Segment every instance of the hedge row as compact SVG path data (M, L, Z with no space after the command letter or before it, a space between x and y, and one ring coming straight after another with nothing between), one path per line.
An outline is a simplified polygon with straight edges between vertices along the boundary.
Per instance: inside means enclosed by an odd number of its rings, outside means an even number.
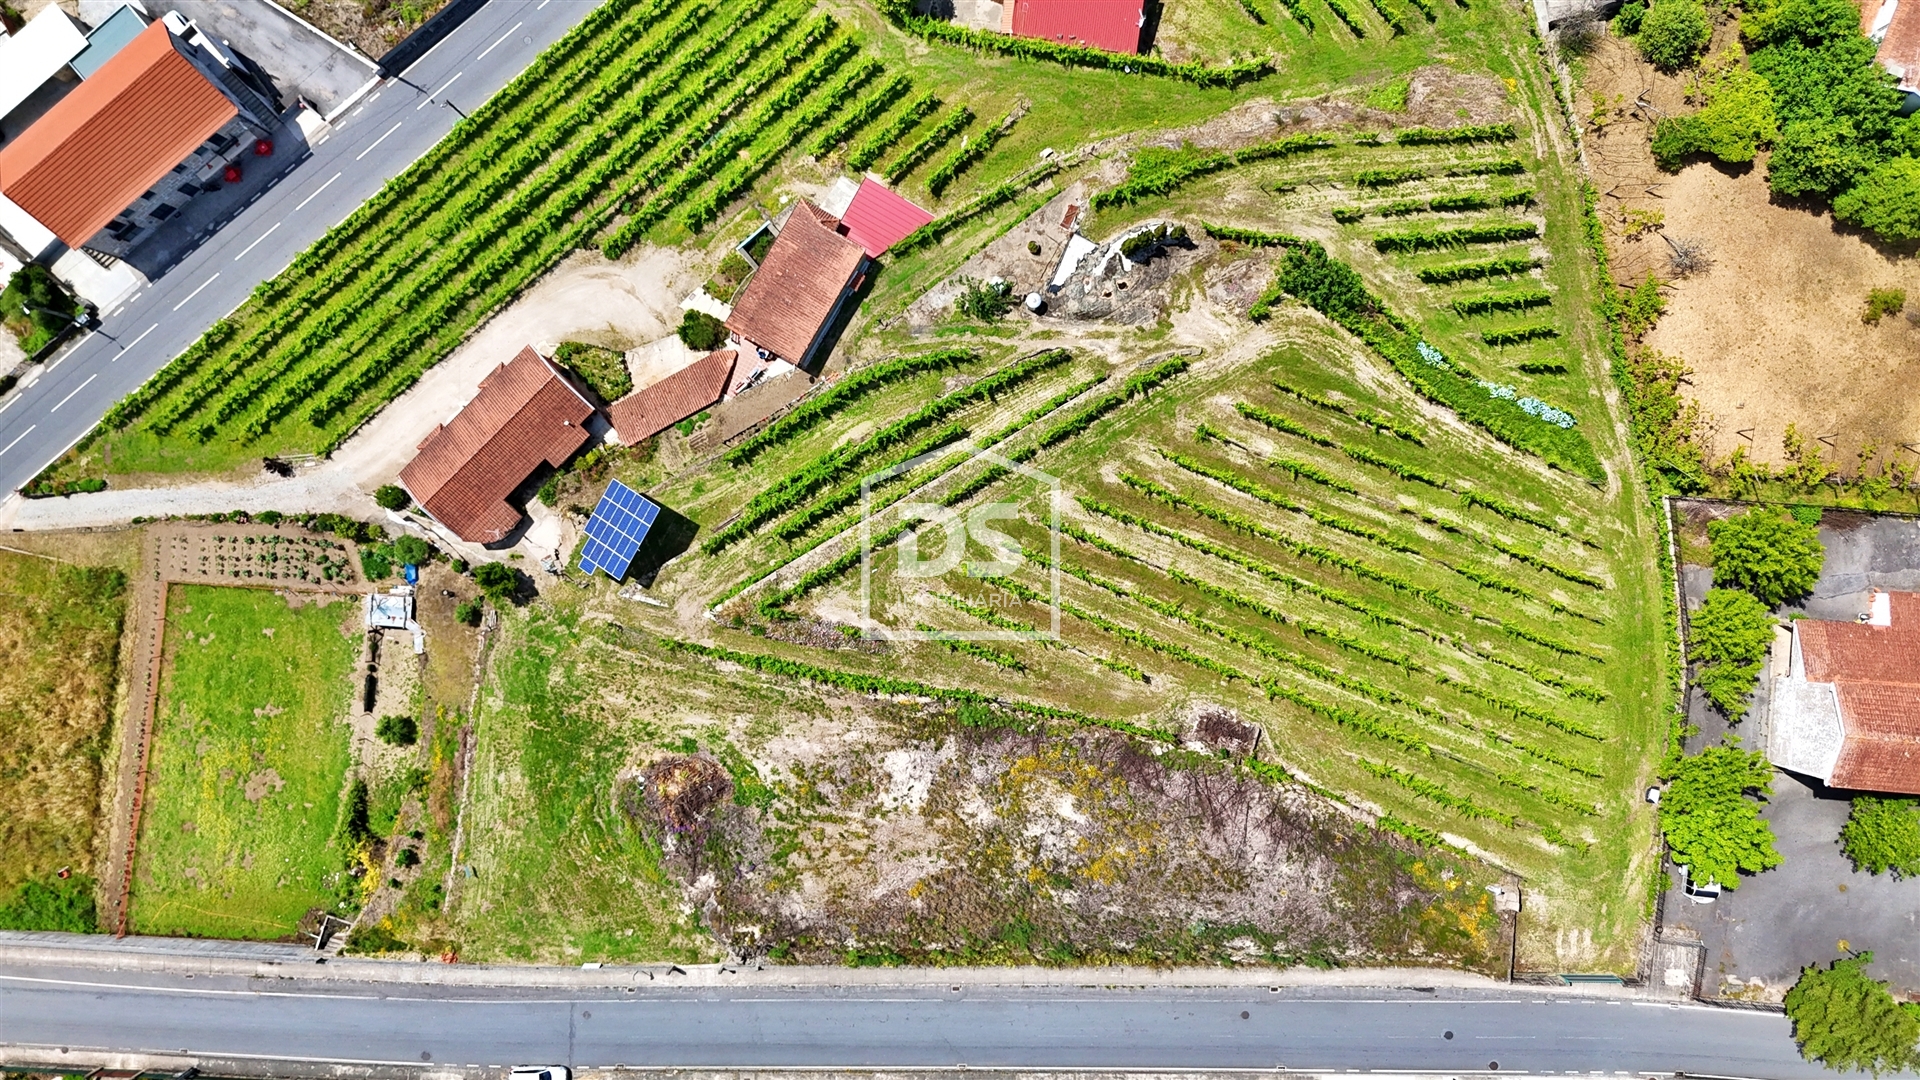
M1358 38L1364 39L1367 35L1364 21L1358 9L1348 0L1326 0L1329 7L1340 21Z
M965 106L958 106L938 122L888 166L884 174L888 184L896 184L934 152L953 138L974 121L974 113Z
M821 131L810 147L810 153L817 158L824 157L855 132L896 104L911 86L909 78L903 74L897 74L870 92L851 108L842 110L834 122Z
M1495 821L1510 828L1517 827L1516 818L1512 814L1479 806L1468 798L1456 795L1435 783L1387 764L1360 759L1358 763L1368 772L1379 778L1389 780L1426 799L1471 819Z
M1539 324L1506 330L1483 331L1480 336L1483 342L1490 346L1500 347L1559 337L1558 328L1545 324Z
M1551 295L1544 290L1534 289L1467 298L1458 298L1450 305L1456 313L1464 317L1496 312L1525 310L1551 304Z
M1416 274L1422 282L1430 284L1442 284L1500 276L1509 276L1524 273L1541 265L1541 259L1529 257L1509 257L1421 269Z
M1507 242L1534 238L1539 235L1538 228L1530 223L1498 223L1443 230L1420 230L1383 234L1373 239L1376 250L1383 252L1408 253L1477 244Z
M1372 5L1395 35L1410 33L1410 28L1403 13L1393 4L1393 0L1372 0Z
M1441 129L1418 127L1401 130L1395 133L1394 141L1401 145L1413 146L1453 144L1466 142L1509 141L1517 137L1513 124L1504 122L1484 125L1470 125Z
M938 108L942 102L930 91L924 91L906 104L885 127L872 134L849 154L848 167L856 171L863 171L923 120L929 114Z
M1429 174L1425 170L1415 167L1402 167L1404 168L1364 170L1356 174L1355 181L1361 187L1374 188L1397 185L1427 178Z
M984 157L1012 128L1021 114L1021 107L1017 107L995 124L964 145L944 162L928 179L929 190L937 199L960 174Z
M922 623L915 625L918 631L930 634L933 642L953 653L970 657L1012 671L1024 673L1027 669L1025 663L1014 655L971 640L956 638L929 625Z
M1174 151L1150 148L1136 153L1126 180L1116 187L1094 195L1089 204L1096 210L1126 205L1169 194L1196 178L1227 169L1333 147L1335 143L1329 138L1310 134L1286 137L1233 151L1223 151L1203 154L1190 149Z
M1378 433L1390 434L1407 442L1423 446L1423 440L1417 432L1385 416L1357 407L1344 405L1324 396L1276 381L1272 385L1281 393L1321 409L1341 415Z
M804 535L818 525L861 500L864 494L880 486L882 482L865 485L863 479L855 479L819 499L812 502L780 524L773 533L778 539L791 542ZM969 430L963 425L954 423L937 430L887 461L873 466L876 472L886 471L967 437ZM897 480L907 475L903 473L889 479Z
M1279 234L1203 222L1201 227L1209 236L1218 240L1238 243L1251 247L1292 247L1309 243L1305 239L1289 234Z
M1418 556L1423 553L1420 547L1359 522L1294 501L1279 493L1255 483L1228 469L1218 468L1186 455L1155 448L1161 456L1183 470L1214 481L1270 506L1303 516L1326 528L1365 540L1388 551Z
M732 466L744 466L766 451L802 434L856 403L867 394L904 379L930 371L945 371L977 362L981 355L968 349L949 349L901 357L852 371L820 393L796 407L724 454L722 459Z

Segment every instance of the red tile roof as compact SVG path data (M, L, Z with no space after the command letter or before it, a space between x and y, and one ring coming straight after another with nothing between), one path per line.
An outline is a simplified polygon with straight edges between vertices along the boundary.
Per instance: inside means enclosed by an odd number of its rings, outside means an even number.
M401 471L401 483L420 505L463 540L484 544L501 541L519 524L521 513L505 501L542 463L559 467L589 438L584 425L596 410L556 367L529 346L483 379L477 395L448 423L437 428L420 445L418 455Z
M1809 682L1835 684L1845 736L1828 784L1843 789L1920 794L1920 593L1894 592L1890 594L1891 626L1807 619L1797 624L1805 676Z
M805 199L794 210L735 304L725 324L732 332L790 362L803 366L846 292L867 260L861 245L837 233L838 221Z
M861 245L869 257L877 258L901 239L933 220L933 215L873 179L865 179L860 185L842 217L842 223L845 234Z
M725 349L714 352L652 385L632 393L614 403L609 410L613 425L622 442L633 445L721 400L737 358L736 350Z
M1877 58L1883 67L1898 77L1900 89L1911 91L1920 88L1920 4L1910 0L1903 0L1895 8L1891 22L1877 52Z
M1007 0L1012 6L1010 30L1013 35L1049 40L1064 44L1083 45L1112 52L1138 54L1144 21L1143 0Z
M238 114L235 105L179 52L164 22L150 25L30 127L0 148L0 192L31 214L70 247L77 249Z

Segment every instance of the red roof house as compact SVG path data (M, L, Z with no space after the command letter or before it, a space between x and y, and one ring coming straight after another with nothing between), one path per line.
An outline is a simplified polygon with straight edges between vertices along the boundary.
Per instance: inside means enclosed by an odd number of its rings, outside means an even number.
M1920 91L1920 4L1912 1L1876 3L1870 1L1863 8L1863 31L1879 42L1876 58L1882 66L1896 77L1900 89L1908 94L1910 103Z
M864 179L841 218L842 232L861 245L870 258L878 258L897 242L933 220L933 215L882 184L870 179Z
M478 393L450 422L435 429L420 445L418 455L401 471L400 482L418 504L464 541L488 545L505 539L518 525L523 514L506 501L543 463L557 468L579 450L589 437L584 425L596 409L559 368L529 346L483 379Z
M0 147L0 191L70 247L80 247L240 113L233 102L181 53L166 24L152 23L31 126Z
M856 289L868 259L861 245L838 232L840 221L804 199L793 210L762 261L735 302L725 325L735 337L804 369L809 364L848 296Z
M1774 679L1765 735L1769 759L1783 768L1819 778L1835 788L1920 795L1920 593L1875 592L1865 623L1806 619L1793 622L1787 674Z
M652 436L718 402L723 398L737 358L736 349L719 350L649 386L623 397L608 408L614 429L623 443L633 445Z
M1138 54L1145 21L1143 0L1005 0L1007 8L1003 21L1006 31L1014 35L1047 40L1062 44L1090 47L1116 53Z

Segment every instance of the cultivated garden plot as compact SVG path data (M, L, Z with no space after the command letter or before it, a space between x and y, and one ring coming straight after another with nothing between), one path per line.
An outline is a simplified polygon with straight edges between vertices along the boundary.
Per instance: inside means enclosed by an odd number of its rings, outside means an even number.
M181 584L169 596L164 679L156 718L132 893L131 926L137 933L256 938L289 937L312 908L333 908L348 890L342 854L335 845L350 757L347 718L361 617L358 606L331 596Z

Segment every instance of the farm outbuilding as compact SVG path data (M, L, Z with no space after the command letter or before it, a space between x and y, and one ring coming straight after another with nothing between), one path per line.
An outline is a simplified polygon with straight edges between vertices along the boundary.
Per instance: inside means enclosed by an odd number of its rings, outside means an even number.
M807 200L801 200L788 216L765 257L735 302L725 325L736 341L756 350L756 359L779 358L805 370L818 353L832 326L863 278L869 257L859 243L840 233L841 221Z
M1138 54L1146 20L1143 0L1007 0L1004 27L1012 35L1046 40L1062 44L1090 47L1116 53Z
M543 465L558 468L580 449L590 437L585 425L597 410L563 370L529 346L481 380L478 394L447 423L435 428L419 446L419 453L400 473L401 484L420 506L463 541L485 545L504 541L520 523L523 515L507 499Z
M609 413L615 432L623 443L633 445L721 401L726 394L738 355L734 348L715 351L653 384L630 393L609 407Z
M1775 677L1762 737L1769 759L1779 767L1819 779L1838 789L1920 795L1920 593L1874 592L1864 623L1806 619L1793 622L1784 673Z

